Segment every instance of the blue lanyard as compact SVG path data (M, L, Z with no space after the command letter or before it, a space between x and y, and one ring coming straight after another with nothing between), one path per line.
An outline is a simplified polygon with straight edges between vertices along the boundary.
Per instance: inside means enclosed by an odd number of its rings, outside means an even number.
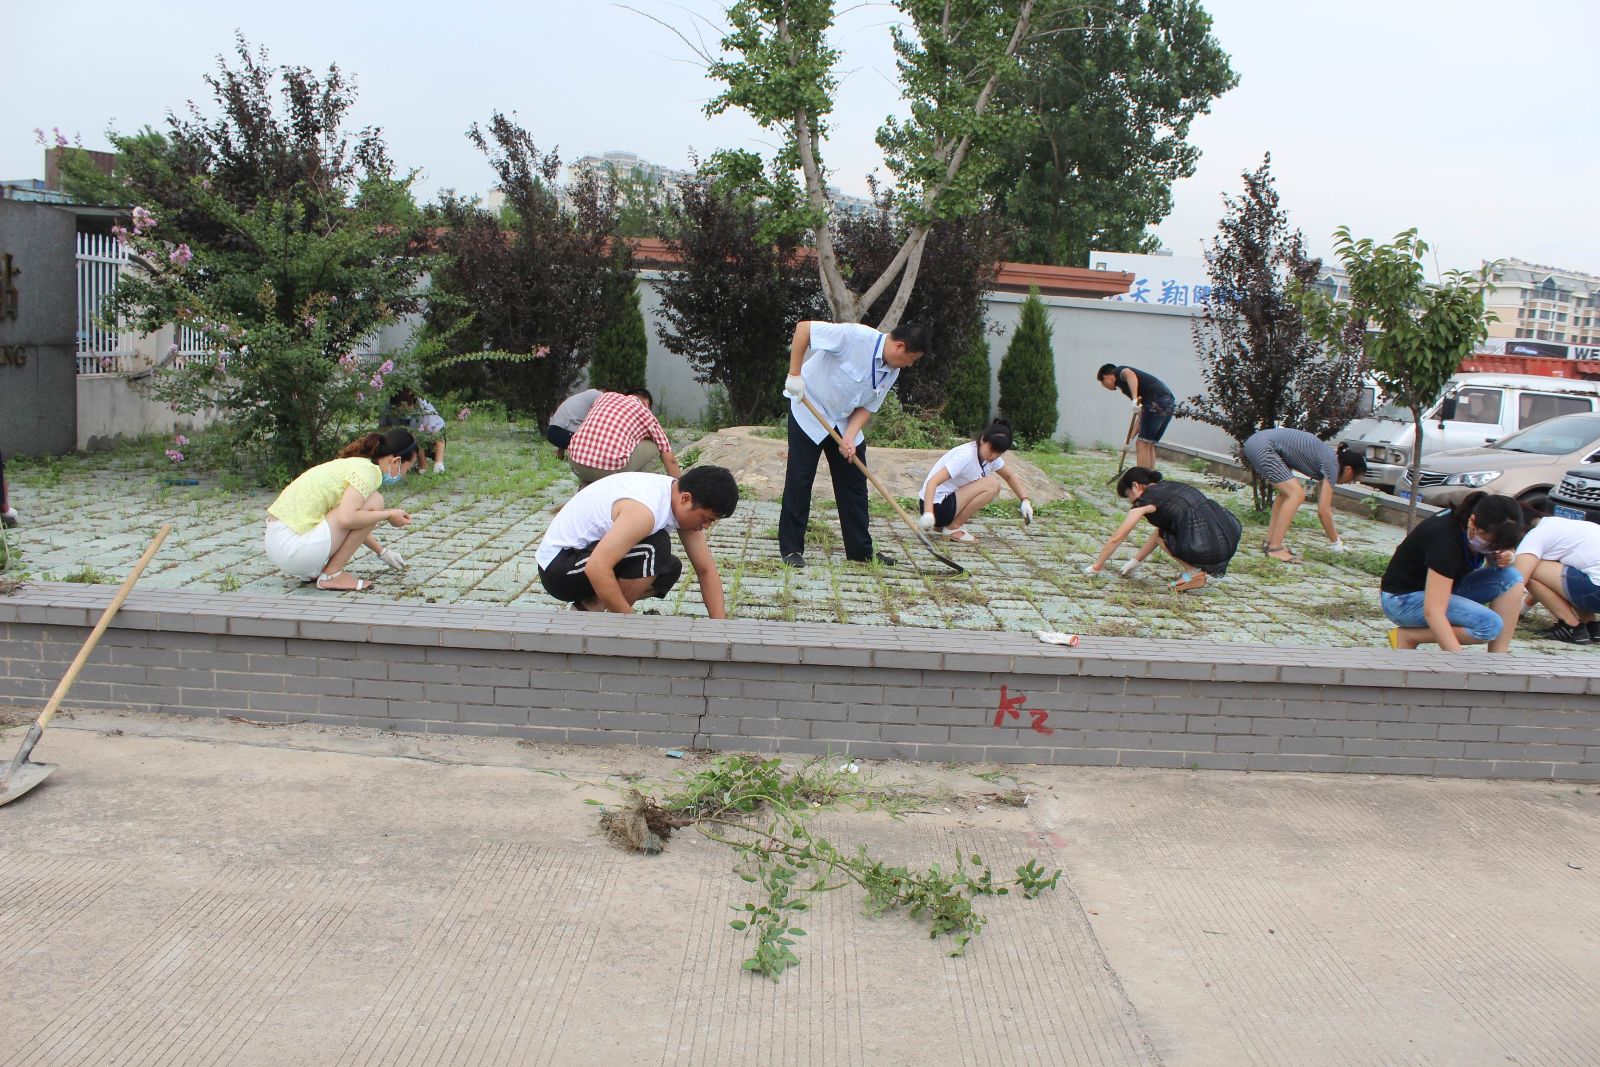
M884 340L883 334L880 334L876 343L870 366L873 388L875 392L879 386L878 367L881 360L881 352ZM887 377L887 371L885 371L885 377Z

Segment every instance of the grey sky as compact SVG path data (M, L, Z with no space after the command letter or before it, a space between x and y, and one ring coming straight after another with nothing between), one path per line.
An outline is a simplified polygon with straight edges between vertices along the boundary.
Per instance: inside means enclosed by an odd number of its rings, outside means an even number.
M1318 5L1209 0L1218 36L1243 79L1192 132L1204 154L1197 175L1175 187L1175 210L1158 232L1177 254L1195 255L1214 228L1224 194L1270 149L1284 203L1319 253L1338 223L1380 239L1414 225L1434 244L1442 267L1471 267L1484 257L1513 256L1600 273L1600 158L1594 109L1600 101L1600 5L1590 0L1550 0L1525 6L1480 0L1352 0ZM81 134L86 147L104 147L103 130L153 124L191 98L209 104L201 78L238 28L279 62L322 68L333 61L359 78L358 122L382 125L396 162L423 170L419 193L482 191L490 182L489 169L461 134L496 108L516 112L543 148L559 147L564 158L621 148L670 165L685 166L689 151L769 144L771 139L741 115L706 119L700 108L716 92L684 45L658 24L603 0L417 4L404 0L280 0L270 5L58 0L8 6L0 22L0 64L9 86L0 122L0 178L40 177L43 163L31 129ZM865 192L865 174L879 162L872 131L897 104L886 26L893 8L873 3L847 13L839 35L845 75L827 157L841 189ZM687 29L691 10L715 16L712 0L639 0L633 5Z

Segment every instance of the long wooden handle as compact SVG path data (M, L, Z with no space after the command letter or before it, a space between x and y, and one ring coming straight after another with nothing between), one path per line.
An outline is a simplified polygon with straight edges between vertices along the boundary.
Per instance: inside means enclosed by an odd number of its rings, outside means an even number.
M921 529L884 485L876 477L853 453L850 458L852 463L861 471L893 507L912 530L921 535ZM845 443L842 437L823 415L811 402L808 397L803 396L798 398L842 449Z
M37 727L41 730L47 726L57 712L68 691L81 672L98 641L129 594L142 572L158 550L172 529L171 523L162 526L151 543L126 577L86 641L77 654L37 720Z

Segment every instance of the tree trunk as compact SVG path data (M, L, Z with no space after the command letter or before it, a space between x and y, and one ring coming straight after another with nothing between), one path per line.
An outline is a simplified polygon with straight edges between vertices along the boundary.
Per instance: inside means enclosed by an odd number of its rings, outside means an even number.
M1412 407L1414 434L1413 454L1410 467L1410 498L1408 502L1406 529L1408 533L1414 525L1418 501L1420 496L1420 475L1423 445L1423 416L1421 407Z
M1270 511L1273 502L1274 488L1258 474L1252 473L1253 508L1257 511Z

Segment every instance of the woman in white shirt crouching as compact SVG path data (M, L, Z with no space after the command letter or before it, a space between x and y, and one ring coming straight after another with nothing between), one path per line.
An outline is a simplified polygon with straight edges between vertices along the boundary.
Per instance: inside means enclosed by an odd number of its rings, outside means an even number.
M1528 592L1556 618L1556 624L1540 636L1568 643L1584 645L1600 641L1600 622L1596 621L1600 608L1600 524L1557 517L1543 517L1525 536L1515 551L1514 565L1526 581Z
M963 526L975 514L998 497L1003 482L1020 498L1023 520L1031 524L1033 509L1024 487L1014 471L1006 467L1003 454L1013 446L1010 424L1004 420L996 420L983 430L974 441L952 448L933 466L922 487L919 504L921 510L920 525L925 530L939 530L958 543L973 543L978 539Z

